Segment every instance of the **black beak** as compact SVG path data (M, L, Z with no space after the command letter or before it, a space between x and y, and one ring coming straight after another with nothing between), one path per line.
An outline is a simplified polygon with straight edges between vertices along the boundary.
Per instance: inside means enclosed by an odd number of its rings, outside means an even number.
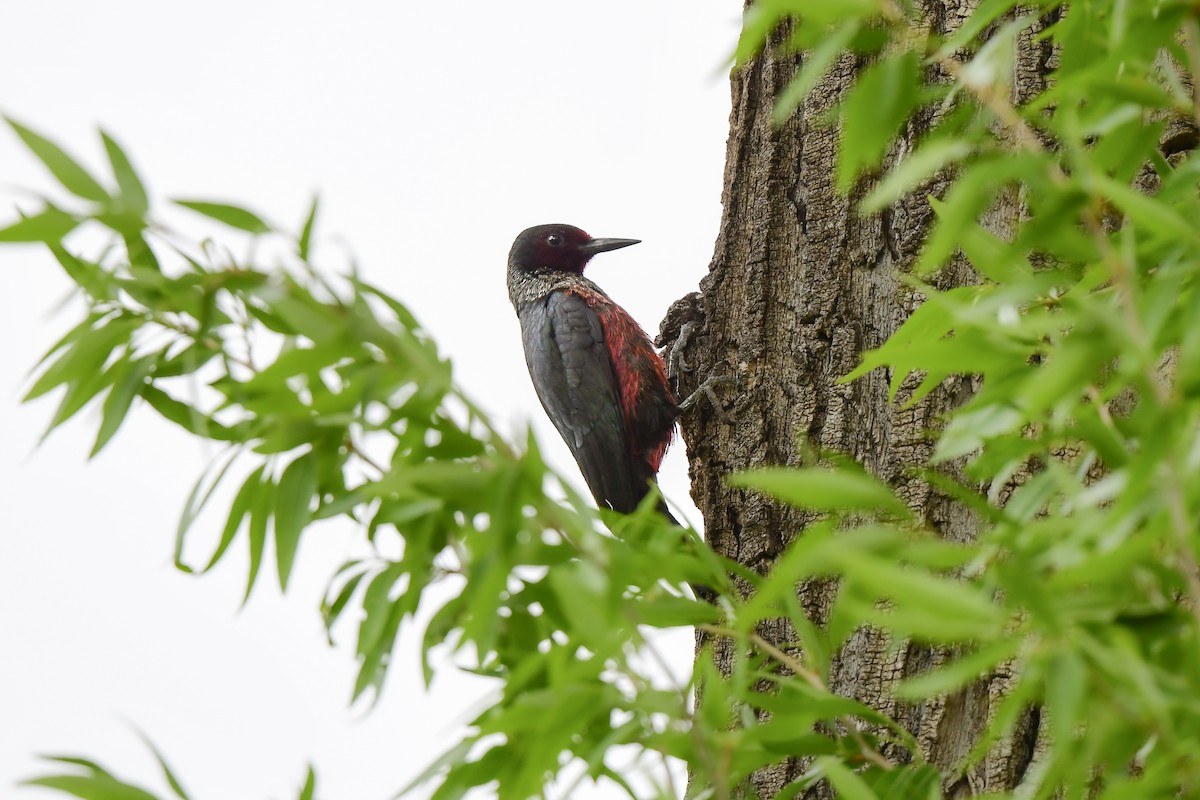
M640 243L641 240L617 238L594 238L579 247L579 250L588 255L609 251L622 248Z

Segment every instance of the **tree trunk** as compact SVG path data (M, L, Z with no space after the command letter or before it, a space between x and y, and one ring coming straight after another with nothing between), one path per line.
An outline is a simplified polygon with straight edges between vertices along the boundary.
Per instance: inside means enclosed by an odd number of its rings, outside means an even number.
M683 361L692 369L680 379L684 396L709 374L735 376L737 386L717 389L731 419L725 420L702 404L683 419L695 502L703 515L707 540L716 551L765 574L808 521L805 513L725 485L724 477L734 471L767 465L797 465L818 451L848 454L895 487L914 512L943 537L969 541L977 531L971 513L922 481L911 469L927 464L934 445L929 434L946 412L972 393L971 380L951 379L912 408L887 401L888 375L881 369L847 385L837 380L856 366L862 353L888 338L924 298L899 280L917 256L933 217L926 194L941 195L948 182L943 175L877 215L862 217L854 210L861 189L844 198L834 188L838 130L824 120L866 63L850 55L843 56L800 108L780 127L770 122L774 102L798 68L802 56L786 51L786 30L774 34L770 47L732 75L732 109L723 192L724 213L709 272L696 292L676 302L662 327L666 345L680 338ZM943 650L913 643L897 646L875 629L859 629L835 659L828 685L892 716L915 734L929 762L944 770L946 798L1012 788L1033 759L1039 735L1038 710L1026 710L1010 737L969 770L958 769L1012 677L998 673L954 695L919 704L899 704L890 691L899 679L925 671L945 658ZM1053 55L1033 40L1037 25L1022 38L1012 83L1016 102L1041 89ZM929 26L942 33L956 29L976 4L967 0L926 0L924 7ZM836 581L814 580L797 587L804 608L812 621L824 625L837 591ZM799 758L782 767L762 770L751 780L758 797L770 797L808 766ZM889 165L911 149L938 112L926 108L912 120L887 157ZM1000 235L1018 210L1016 197L1000 197L984 223ZM959 261L937 276L937 285L946 287L973 280L971 271ZM697 646L713 644L718 662L727 671L731 654L728 640L711 642L698 633ZM758 632L775 643L795 642L794 633L781 623ZM679 337L680 327L690 322L691 336Z

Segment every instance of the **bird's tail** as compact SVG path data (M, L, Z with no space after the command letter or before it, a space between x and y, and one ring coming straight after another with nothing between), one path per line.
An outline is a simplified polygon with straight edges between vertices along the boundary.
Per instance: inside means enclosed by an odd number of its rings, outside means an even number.
M666 518L667 521L676 526L681 528L686 527L674 517L670 511L665 501L660 497L657 507L657 509L662 516Z

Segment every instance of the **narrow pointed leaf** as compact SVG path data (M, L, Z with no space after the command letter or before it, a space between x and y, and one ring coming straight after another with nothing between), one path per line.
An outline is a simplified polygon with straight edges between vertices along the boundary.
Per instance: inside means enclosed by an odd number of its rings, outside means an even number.
M183 207L235 228L257 234L268 233L272 228L256 214L244 208L228 204L207 201L185 200L177 200L172 201Z
M248 601L259 571L265 547L269 523L274 509L276 486L272 478L263 471L262 476L251 499L250 512L250 524L248 529L249 563L247 585L242 604Z
M176 531L174 551L174 564L182 571L190 573L194 570L182 561L182 556L185 537L193 522L207 504L216 489L240 453L240 448L232 448L223 464L220 460L214 461L208 470L201 474L188 497Z
M70 156L58 145L10 118L4 118L25 144L65 188L80 198L97 202L105 202L109 200L108 193L77 161Z
M79 224L75 216L49 205L46 209L32 216L26 217L0 230L0 242L42 242L56 245Z
M744 472L731 476L728 481L731 486L755 489L797 507L831 511L884 511L902 517L908 516L908 509L886 486L866 474L845 469L837 470L822 468L767 468Z
M319 197L314 196L298 242L298 253L300 258L307 261L309 256L311 241L319 205Z
M114 139L102 130L101 135L120 192L119 197L128 211L138 216L144 215L148 209L148 201L145 188L127 156Z
M275 507L275 537L278 572L281 588L286 590L288 580L303 529L311 519L310 503L316 490L316 462L310 453L293 460L280 478Z
M175 795L182 800L190 800L181 783L173 772L162 754L146 734L138 730L138 734L147 748L151 751L159 765L164 777Z
M117 431L126 417L134 399L146 384L145 380L154 366L153 358L141 358L123 362L118 370L114 369L113 383L104 403L103 413L96 439L89 457L93 457L99 453Z
M201 573L209 572L221 558L235 537L237 532L246 516L250 513L251 504L261 481L265 465L261 465L248 476L241 486L232 503L221 538L206 566L201 569Z
M306 779L304 785L301 790L298 800L314 800L315 792L315 774L311 763L307 769Z
M56 775L37 778L22 782L28 786L39 786L59 791L84 800L160 800L156 796L139 787L126 783L107 775L86 776L72 775Z

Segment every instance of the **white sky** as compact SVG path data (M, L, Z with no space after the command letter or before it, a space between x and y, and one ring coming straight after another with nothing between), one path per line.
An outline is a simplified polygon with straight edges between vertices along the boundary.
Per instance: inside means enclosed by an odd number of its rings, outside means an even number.
M736 35L740 4L731 0L611 0L599 5L540 0L398 3L220 0L201 3L44 1L0 3L0 109L57 140L96 169L104 163L95 128L103 124L130 152L158 202L171 195L245 202L271 219L298 226L314 189L322 194L321 237L337 234L352 245L367 277L407 302L455 362L457 381L513 431L532 420L549 455L564 474L578 473L532 393L504 283L505 256L515 233L532 224L567 221L600 236L640 237L644 244L595 261L588 272L653 334L670 302L696 287L707 266L716 232L729 100L722 66ZM358 800L386 799L450 743L484 688L446 676L423 694L414 639L401 640L382 702L370 715L346 707L354 673L350 630L336 650L326 647L317 608L326 577L347 554L346 539L306 537L285 599L267 568L247 609L237 610L245 573L244 543L214 575L192 579L170 566L173 529L190 486L213 453L145 410L136 411L104 455L85 464L98 417L94 409L34 449L57 399L20 406L27 370L75 317L52 312L68 288L63 275L36 250L0 250L0 551L0 795L36 800L60 795L11 785L43 771L33 753L83 754L161 790L153 763L130 726L139 726L160 746L196 799L294 797L309 759L317 765L320 796ZM7 130L0 131L0 183L46 189L50 181ZM676 445L662 470L664 492L690 511L682 444ZM668 642L680 663L690 658L690 636L676 634ZM11 218L12 200L0 198L0 219Z

